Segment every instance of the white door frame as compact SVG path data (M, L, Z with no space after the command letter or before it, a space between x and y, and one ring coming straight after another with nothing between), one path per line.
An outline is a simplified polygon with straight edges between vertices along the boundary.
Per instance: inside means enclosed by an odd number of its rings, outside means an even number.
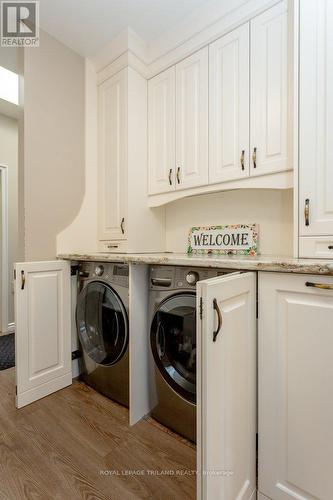
M0 243L1 251L1 331L0 335L6 333L8 330L8 307L9 285L8 255L8 167L5 165L0 165L1 187L1 204L2 208L1 213L1 245Z

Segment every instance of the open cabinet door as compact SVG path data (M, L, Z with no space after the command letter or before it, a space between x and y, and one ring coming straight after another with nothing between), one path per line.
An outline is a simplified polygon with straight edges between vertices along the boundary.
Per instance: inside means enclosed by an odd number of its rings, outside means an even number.
M15 338L16 360L16 406L20 408L71 384L72 380L71 363L71 317L70 310L71 304L70 263L65 261L54 261L52 262L28 262L15 264L15 316L16 334Z
M197 434L198 500L247 500L255 497L256 491L256 280L255 273L236 273L199 282L197 286L198 315L197 332L198 363L197 392Z

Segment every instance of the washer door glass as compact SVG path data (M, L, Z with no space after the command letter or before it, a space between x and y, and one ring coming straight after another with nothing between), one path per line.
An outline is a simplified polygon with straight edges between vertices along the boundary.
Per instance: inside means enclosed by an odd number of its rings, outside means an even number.
M155 362L161 374L166 381L177 393L190 402L195 403L196 399L196 299L195 294L185 293L181 293L172 296L161 303L154 316L151 327L151 347Z
M126 312L120 299L110 286L98 281L94 281L87 284L78 297L76 317L78 335L83 348L86 354L95 362L102 365L112 365L119 361L125 352L128 341L128 329Z

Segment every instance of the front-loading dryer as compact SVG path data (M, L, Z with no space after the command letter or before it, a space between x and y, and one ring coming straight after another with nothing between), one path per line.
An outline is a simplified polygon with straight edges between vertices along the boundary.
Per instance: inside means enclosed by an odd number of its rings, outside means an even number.
M129 354L128 350L129 332L128 322L129 288L129 268L127 264L85 262L80 265L79 272L76 318L77 331L81 347L81 379L101 393L123 405L129 407Z
M157 403L151 413L156 420L183 436L195 442L196 438L196 298L196 285L197 281L215 277L225 273L220 270L167 266L151 266L150 271L150 345L153 365L151 387Z

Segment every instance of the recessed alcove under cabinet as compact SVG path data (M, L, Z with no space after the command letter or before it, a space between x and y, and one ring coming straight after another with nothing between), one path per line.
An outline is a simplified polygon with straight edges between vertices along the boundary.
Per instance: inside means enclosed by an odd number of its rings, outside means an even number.
M196 187L219 186L232 181L258 176L257 187L261 186L261 177L270 175L265 181L269 183L262 187L279 188L282 180L271 175L292 170L291 156L290 83L291 51L288 45L288 4L284 1L276 5L170 68L149 80L148 87L149 195L183 191ZM249 184L242 187L255 187Z

